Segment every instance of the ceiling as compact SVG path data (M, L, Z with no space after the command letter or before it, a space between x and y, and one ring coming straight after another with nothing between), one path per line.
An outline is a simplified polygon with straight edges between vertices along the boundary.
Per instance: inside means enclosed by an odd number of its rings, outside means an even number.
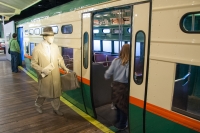
M12 21L18 21L31 16L39 13L52 8L63 4L69 2L73 0L0 0L0 15L6 17L4 17L6 22L5 23Z

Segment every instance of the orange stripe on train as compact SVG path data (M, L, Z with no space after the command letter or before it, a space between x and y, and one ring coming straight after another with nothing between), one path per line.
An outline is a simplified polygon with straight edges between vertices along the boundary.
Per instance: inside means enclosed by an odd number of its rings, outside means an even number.
M200 122L191 118L189 118L183 115L170 111L154 105L149 103L147 103L146 106L146 110L157 115L165 118L179 124L189 128L195 130L199 132L200 130ZM145 103L141 100L130 96L129 102L134 105L139 106L137 107L143 108L144 104Z

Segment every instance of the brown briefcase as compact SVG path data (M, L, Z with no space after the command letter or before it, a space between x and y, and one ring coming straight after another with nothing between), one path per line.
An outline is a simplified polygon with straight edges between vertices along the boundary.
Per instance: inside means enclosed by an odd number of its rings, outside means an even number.
M72 72L68 73L64 75L61 76L61 79L62 91L71 90L75 89L80 88L79 81L78 80L75 72Z

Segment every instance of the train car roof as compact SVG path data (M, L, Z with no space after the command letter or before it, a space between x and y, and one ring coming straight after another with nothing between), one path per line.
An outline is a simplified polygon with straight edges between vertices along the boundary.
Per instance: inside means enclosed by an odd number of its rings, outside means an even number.
M33 21L34 20L41 19L47 17L53 16L67 12L73 11L79 9L80 9L91 6L92 5L101 3L106 2L111 0L75 0L70 2L59 6L48 10L32 16L25 19L21 20L16 23L17 25L22 24Z

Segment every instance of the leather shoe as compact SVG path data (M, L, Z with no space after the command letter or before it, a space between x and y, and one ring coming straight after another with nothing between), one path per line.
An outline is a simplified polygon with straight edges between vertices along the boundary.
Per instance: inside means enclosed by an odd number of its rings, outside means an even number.
M37 112L41 114L43 113L42 109L40 107L36 107Z
M54 113L60 116L63 116L63 113L61 111L57 110L53 110Z

